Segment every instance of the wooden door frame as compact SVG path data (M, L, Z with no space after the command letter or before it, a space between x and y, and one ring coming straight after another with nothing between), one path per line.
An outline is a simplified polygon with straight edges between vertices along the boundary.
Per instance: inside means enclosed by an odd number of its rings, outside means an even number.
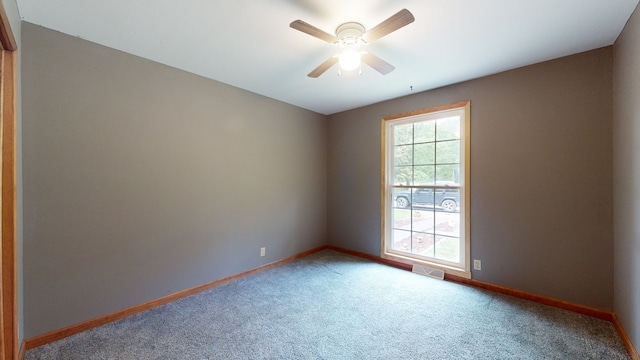
M17 53L17 44L4 8L0 1L0 138L1 144L0 169L1 204L0 209L2 217L1 225L0 308L0 360L14 360L18 358L18 320L17 277L17 248L16 244L17 234L16 229L17 212L16 145Z

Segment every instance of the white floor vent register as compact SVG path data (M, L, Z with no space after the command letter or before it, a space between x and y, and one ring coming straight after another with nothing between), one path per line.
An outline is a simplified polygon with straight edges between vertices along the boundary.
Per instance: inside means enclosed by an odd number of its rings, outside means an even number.
M423 275L442 280L444 279L444 271L442 270L432 268L424 266L414 264L412 268L412 272L415 273Z

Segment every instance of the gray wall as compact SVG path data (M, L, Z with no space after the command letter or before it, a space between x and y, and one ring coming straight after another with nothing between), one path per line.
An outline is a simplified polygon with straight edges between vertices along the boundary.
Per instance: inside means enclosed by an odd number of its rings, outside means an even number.
M328 233L331 244L375 255L380 255L380 119L384 116L471 99L471 257L482 260L482 271L473 271L473 277L478 280L606 310L613 309L612 170L612 48L608 47L382 103L330 116L328 150L329 166Z
M326 116L302 109L27 23L23 25L24 218L24 258L25 334L27 338L256 267L326 244ZM259 248L265 246L267 257L259 257Z
M614 148L613 160L614 166L614 288L615 312L636 348L640 350L640 34L640 11L638 7L614 46L614 124L613 128Z

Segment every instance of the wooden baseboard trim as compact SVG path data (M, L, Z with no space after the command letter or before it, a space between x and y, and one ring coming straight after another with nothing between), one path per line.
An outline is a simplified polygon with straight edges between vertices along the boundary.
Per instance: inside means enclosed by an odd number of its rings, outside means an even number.
M24 360L26 355L26 346L25 341L21 341L23 342L21 343L17 358L19 360Z
M327 249L327 244L319 247L308 250L284 259L260 266L256 268L191 288L180 291L146 302L91 319L24 340L24 345L25 351L59 340L84 331L148 310L161 306L188 296L196 294L227 283L285 264L323 250Z
M613 321L613 313L607 311L601 310L546 297L488 283L448 274L445 274L445 280L479 288L543 304L556 307L586 315L608 321ZM376 262L409 271L413 270L411 265L410 265L383 258L373 255L329 245L327 248L333 250Z
M616 315L614 313L613 318L613 324L618 332L631 357L632 360L640 360L640 354L631 341L627 334L622 325L619 321Z

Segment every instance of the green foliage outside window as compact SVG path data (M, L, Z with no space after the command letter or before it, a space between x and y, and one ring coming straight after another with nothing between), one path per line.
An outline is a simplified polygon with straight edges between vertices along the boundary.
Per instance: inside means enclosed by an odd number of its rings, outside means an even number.
M458 116L440 119L394 126L394 184L407 186L416 185L431 185L443 181L459 183L459 179L460 145L459 140L460 136L459 121Z

